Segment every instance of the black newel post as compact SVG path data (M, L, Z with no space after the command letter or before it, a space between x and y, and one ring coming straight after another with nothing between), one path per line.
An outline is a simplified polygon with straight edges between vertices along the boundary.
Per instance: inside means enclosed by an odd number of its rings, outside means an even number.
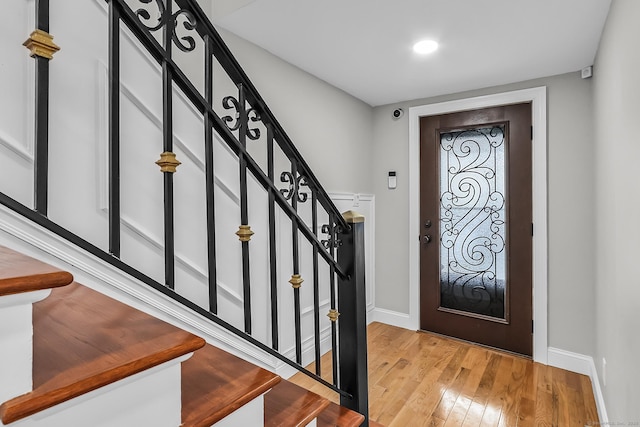
M338 250L338 262L341 267L349 276L349 280L339 279L338 286L338 305L339 317L338 321L339 335L339 368L340 388L351 394L354 398L341 397L341 405L365 415L363 426L368 426L368 397L366 315L364 226L364 216L351 211L342 214L352 230L344 230L338 235L342 243Z

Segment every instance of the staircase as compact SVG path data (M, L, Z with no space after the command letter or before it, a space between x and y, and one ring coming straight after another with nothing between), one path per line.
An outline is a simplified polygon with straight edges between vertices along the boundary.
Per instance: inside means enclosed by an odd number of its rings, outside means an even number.
M354 212L341 213L211 23L197 0L92 0L81 3L13 0L7 4L0 45L7 55L2 64L4 96L0 98L0 231L12 237L0 243L23 253L0 249L0 422L5 426L177 426L226 426L369 425L368 412L364 217ZM282 366L300 371L339 394L340 406L283 380L276 374ZM323 379L320 357L331 350L331 380ZM45 264L43 259L73 273L84 285L74 282L72 274ZM235 351L246 361L211 345L215 341L226 350Z
M1 355L0 408L0 425L25 426L222 426L359 426L365 417L297 386L268 371L206 343L202 338L182 330L73 281L72 275L7 248L0 247L0 340ZM32 325L16 324L20 318L32 320Z

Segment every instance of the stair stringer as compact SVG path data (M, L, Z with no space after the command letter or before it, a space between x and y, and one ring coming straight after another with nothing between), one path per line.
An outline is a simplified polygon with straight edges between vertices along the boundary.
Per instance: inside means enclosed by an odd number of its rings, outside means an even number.
M282 361L261 350L218 325L206 319L174 300L101 260L79 247L0 204L0 244L71 273L77 281L95 290L122 302L148 314L203 338L208 342L228 352L268 370L275 372L282 368Z

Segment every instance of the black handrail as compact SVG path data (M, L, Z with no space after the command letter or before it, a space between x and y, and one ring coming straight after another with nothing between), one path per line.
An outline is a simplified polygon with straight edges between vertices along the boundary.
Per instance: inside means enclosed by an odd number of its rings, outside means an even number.
M105 0L108 7L109 49L109 118L109 246L108 252L48 218L48 157L49 59L36 56L35 184L33 209L0 192L0 203L164 294L339 393L343 404L368 416L366 384L366 315L365 311L363 226L361 221L345 220L198 4L193 0L156 0L160 17L157 25L148 26L143 20L151 19L147 11L133 11L125 0ZM159 164L163 173L164 214L164 284L121 260L120 159L120 49L123 23L162 70L163 111L162 115L163 151ZM209 305L208 310L176 292L173 177L177 164L171 161L173 146L173 100L177 87L202 116L204 128L207 250ZM216 136L237 156L239 173L240 239L242 247L242 271L244 324L241 330L218 316L216 225L214 192L213 147ZM248 173L268 195L269 278L271 330L271 344L263 343L252 336L250 239L248 207ZM277 255L275 241L277 232L276 205L291 222L292 254L291 261L295 347L295 362L279 352ZM311 245L315 373L302 366L301 262L300 237ZM193 50L196 42L191 36L179 37L176 32L177 16L185 16L184 29L197 32L204 44L205 87L202 95L172 58L174 46L185 52ZM321 378L320 323L320 291L319 264L321 259L329 268L331 336L333 375L332 383ZM220 117L214 109L213 88L213 71L214 57L237 87L237 97L227 96L221 100L225 109L235 108L237 117ZM267 168L264 172L247 149L248 140L258 139L260 131L249 127L250 122L262 122L266 130ZM290 169L278 176L289 188L279 189L274 168L274 141L290 163ZM49 32L49 0L36 0L38 29ZM309 199L311 203L311 224L306 223L298 211L299 204ZM323 207L329 223L319 226L318 206ZM160 41L151 33L164 28ZM338 309L343 312L343 320L338 320ZM152 0L137 0L144 4L152 4ZM319 233L327 234L327 240L320 239ZM308 187L308 194L301 191L301 186Z

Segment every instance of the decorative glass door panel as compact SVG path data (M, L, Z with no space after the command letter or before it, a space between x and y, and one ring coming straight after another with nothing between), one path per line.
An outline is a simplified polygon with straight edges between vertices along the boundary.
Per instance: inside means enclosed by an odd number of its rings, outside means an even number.
M440 196L440 309L456 311L466 315L487 317L499 321L508 322L507 294L507 238L506 173L507 143L505 137L505 124L451 132L440 132L439 158L440 166L439 188Z

